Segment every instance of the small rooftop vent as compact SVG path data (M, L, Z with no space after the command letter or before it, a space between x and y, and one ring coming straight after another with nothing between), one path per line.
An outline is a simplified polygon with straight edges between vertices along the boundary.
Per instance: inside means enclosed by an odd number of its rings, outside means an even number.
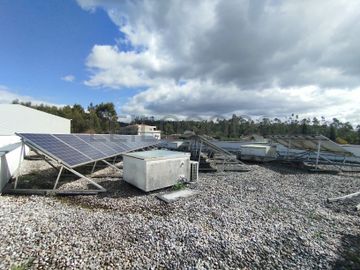
M198 180L199 164L198 162L194 161L190 161L190 181L193 182Z

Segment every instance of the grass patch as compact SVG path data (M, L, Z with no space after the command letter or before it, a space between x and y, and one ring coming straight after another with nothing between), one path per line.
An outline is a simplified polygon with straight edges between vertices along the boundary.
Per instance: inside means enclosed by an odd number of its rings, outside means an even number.
M28 269L32 266L33 262L36 259L32 257L33 258L30 258L26 261L22 263L16 265L12 265L10 268L12 270L24 270Z
M183 182L178 182L171 188L174 190L181 190L185 188L186 186L187 185Z
M318 214L314 211L313 211L309 213L308 216L309 219L317 221L321 221L323 219L321 215Z
M73 207L79 207L83 209L94 211L98 209L102 209L106 210L111 209L105 205L94 204L90 204L86 201L82 201L81 199L76 199L75 197L57 196L55 198L62 203Z
M318 231L314 233L313 237L317 239L319 239L323 237L323 232L319 231Z
M269 207L269 212L272 214L276 214L280 213L280 208L276 206L273 206Z

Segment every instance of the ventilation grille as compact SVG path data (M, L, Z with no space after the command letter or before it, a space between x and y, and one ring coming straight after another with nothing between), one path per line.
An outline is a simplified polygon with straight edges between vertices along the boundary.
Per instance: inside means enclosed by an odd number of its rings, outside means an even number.
M190 161L190 181L197 181L198 179L199 163L195 161Z

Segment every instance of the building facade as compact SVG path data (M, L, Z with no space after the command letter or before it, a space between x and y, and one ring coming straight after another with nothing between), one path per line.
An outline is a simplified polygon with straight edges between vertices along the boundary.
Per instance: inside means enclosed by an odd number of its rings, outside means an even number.
M67 119L17 104L0 104L0 193L11 178L15 176L17 172L19 164L23 157L21 154L21 139L14 133L56 133L69 134L71 130L71 120ZM28 152L29 150L26 146L25 151Z
M159 129L158 131L156 126L152 126L146 125L140 124L142 125L138 125L138 135L152 136L153 137L160 140L161 138L161 132Z
M121 128L120 132L119 133L121 134L134 135L151 136L155 138L160 140L161 138L161 131L156 129L158 128L155 126L146 125L142 124L134 124L136 125L131 125Z
M0 104L0 135L13 135L16 133L14 132L23 133L70 133L71 129L71 120L34 109L22 105L16 104Z

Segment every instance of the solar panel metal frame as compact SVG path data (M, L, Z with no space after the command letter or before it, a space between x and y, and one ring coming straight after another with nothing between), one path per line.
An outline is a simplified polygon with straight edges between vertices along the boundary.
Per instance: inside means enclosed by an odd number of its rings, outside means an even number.
M54 187L51 190L47 189L36 189L40 192L46 192L43 194L48 194L49 191L51 195L56 191L58 194L58 189L56 189L59 180L63 170L65 168L74 174L89 181L91 184L98 188L98 190L88 190L80 192L81 194L85 193L86 194L92 194L100 192L105 192L106 189L88 177L83 175L75 170L74 168L70 167L64 163L53 157L53 155L49 155L45 152L42 151L43 147L39 147L34 151L38 154L38 150L43 153L45 157L47 157L58 162L60 166L58 175L56 179ZM13 191L16 195L20 190L20 194L33 194L31 190L27 189L18 189L17 186L19 180L21 164L21 157L20 160L18 171L16 174L16 178ZM22 138L20 157L25 156L25 146L26 144ZM79 191L70 191L70 193L65 193L71 195L71 192L75 192L74 195L79 194ZM28 146L35 148L32 144L28 143ZM108 165L115 166L109 163L104 160ZM50 163L49 163L52 167L56 168ZM60 191L60 193L64 193L64 191Z
M117 143L112 141L109 134L99 134L94 137L99 137L105 140L102 145L110 150L115 151L112 155L107 154L93 144L79 137L79 135L75 134L23 133L14 133L21 138L21 151L20 156L25 156L25 144L32 148L36 152L44 155L44 159L48 158L58 163L59 167L59 172L54 185L53 189L34 189L40 192L46 192L43 194L64 193L64 191L59 190L57 187L59 180L64 168L76 175L87 180L88 181L97 188L97 190L71 191L64 194L71 194L92 194L106 191L106 189L89 177L82 174L74 169L77 167L94 162L94 169L98 160L105 163L109 166L119 170L115 165L105 160L108 158L115 157L122 154L155 145L160 144L161 141L151 137L145 136L139 137L144 139L146 143L142 142L140 144L136 142L139 136L133 138L134 142L131 146L123 142ZM16 194L33 194L34 190L16 188L19 180L21 161L16 176L13 192ZM70 165L69 159L65 160L66 157L73 158L67 154L71 155L76 153L79 154L82 159L86 159L88 161ZM96 154L102 153L104 156L96 158L92 155L91 150ZM80 150L84 145L88 147L88 151ZM56 168L57 167L48 161L47 161L52 167ZM146 142L147 137L152 139L148 142ZM118 135L118 139L124 136ZM61 151L56 151L57 147ZM84 134L90 136L92 134ZM71 138L71 140L67 140L67 138ZM49 149L45 149L47 145ZM114 149L115 146L118 150Z
M150 142L146 144L137 144L137 146L132 148L129 150L120 152L112 148L111 145L107 145L105 142L101 142L107 147L117 152L111 155L107 155L101 158L96 159L89 156L74 147L65 141L55 136L58 135L71 135L81 140L89 146L89 148L93 148L105 154L105 153L96 147L84 140L78 135L90 135L88 136L96 135L100 135L106 140L107 140L106 136L101 135L111 135L109 134L50 134L46 133L42 134L30 133L16 133L16 135L20 136L23 140L25 144L27 144L32 147L39 150L51 158L64 165L70 168L74 168L82 166L90 163L99 161L118 156L125 153L145 148L150 146L154 146L160 143L160 141L154 142L158 140L155 139ZM76 151L85 157L89 158L89 161L84 162L73 165L71 165L64 160L52 153L30 140L30 139L26 138L26 134L31 134L36 136L39 135L50 135L61 143L62 143ZM132 136L140 136L138 135L129 135ZM152 136L145 136L150 138ZM112 144L115 142L111 142Z

